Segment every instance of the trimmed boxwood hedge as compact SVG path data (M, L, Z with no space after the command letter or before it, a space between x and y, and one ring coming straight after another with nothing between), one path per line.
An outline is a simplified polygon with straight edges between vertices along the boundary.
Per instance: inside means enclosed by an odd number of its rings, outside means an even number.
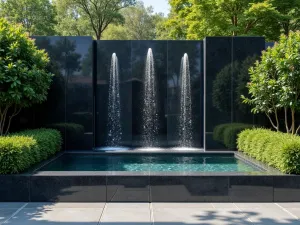
M293 135L285 133L277 132L265 129L259 129L245 130L238 135L238 149L243 152L250 156L271 166L276 168L285 173L292 174L300 174L300 137Z
M62 141L61 134L57 130L51 129L37 129L35 130L28 130L21 132L0 137L0 174L10 174L19 173L44 160L48 158L53 155L60 150Z
M222 124L215 127L213 133L213 139L223 144L228 148L231 149L235 149L237 148L237 144L236 143L238 134L242 131L246 129L253 128L254 126L250 124L236 123L229 123L225 124Z

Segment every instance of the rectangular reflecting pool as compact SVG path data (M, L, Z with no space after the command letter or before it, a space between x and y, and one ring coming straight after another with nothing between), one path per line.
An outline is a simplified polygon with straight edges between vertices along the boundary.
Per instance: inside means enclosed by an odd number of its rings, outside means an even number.
M154 172L220 172L260 172L264 169L249 163L244 160L236 158L233 154L120 154L105 155L91 154L65 154L39 169L39 171L120 171L143 172L151 171Z
M267 202L300 201L300 177L296 175L286 175L261 163L254 160L240 152L212 152L186 151L182 152L166 150L153 152L145 152L134 150L129 150L125 152L89 152L81 151L60 153L49 160L35 167L23 174L0 176L0 201L41 202L231 202Z

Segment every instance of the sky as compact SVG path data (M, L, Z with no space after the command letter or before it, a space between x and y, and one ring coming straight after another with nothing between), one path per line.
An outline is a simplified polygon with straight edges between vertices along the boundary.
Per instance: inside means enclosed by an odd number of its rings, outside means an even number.
M161 12L165 14L165 16L167 16L169 12L169 7L168 0L140 0L143 1L145 6L147 7L148 6L153 6L154 8L154 12L158 12L157 13Z

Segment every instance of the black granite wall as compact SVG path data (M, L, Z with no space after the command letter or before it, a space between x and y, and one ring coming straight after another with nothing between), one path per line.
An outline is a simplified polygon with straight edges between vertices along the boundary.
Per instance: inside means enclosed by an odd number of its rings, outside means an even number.
M207 37L204 42L204 53L206 93L205 131L206 149L222 149L226 148L224 145L218 142L213 139L213 131L216 126L227 123L240 123L251 124L264 123L264 119L258 116L254 117L250 111L250 107L242 103L241 96L242 94L247 95L246 85L249 80L248 69L261 56L261 51L265 49L265 40L261 37Z
M50 58L50 63L47 69L54 74L53 81L49 92L47 101L40 105L36 105L30 109L23 109L21 115L13 122L12 131L14 131L31 128L50 127L59 127L63 134L64 143L63 150L85 150L93 148L93 41L91 37L60 37L55 36L51 37L33 37L39 49L45 49Z
M203 60L203 56L202 51L203 45L202 41L97 41L97 70L96 105L96 147L106 146L107 134L108 99L109 74L112 54L116 53L119 63L121 115L122 141L122 146L138 146L142 145L142 118L143 96L144 76L146 57L149 48L152 48L154 58L155 70L155 77L157 84L158 128L158 134L156 138L158 141L158 146L174 146L178 145L178 129L180 109L180 70L181 58L186 52L189 56L191 83L192 105L194 139L193 144L196 147L203 147L203 68L202 64Z
M264 117L254 117L250 112L250 108L241 103L240 95L247 93L245 86L249 78L248 69L259 56L266 46L273 46L260 37L209 37L202 41L93 41L91 37L34 37L38 47L47 51L51 60L49 70L55 74L47 102L29 109L24 109L21 114L14 122L11 131L48 126L63 122L64 150L90 150L94 147L102 147L106 145L107 134L109 72L112 54L116 53L119 60L122 140L121 144L125 146L140 146L142 139L142 117L144 74L147 51L152 48L155 64L155 77L157 84L158 125L159 129L157 137L158 146L177 146L179 141L178 130L180 111L180 68L181 58L186 52L189 57L191 84L193 131L193 146L202 148L206 139L206 149L225 149L223 145L213 140L213 130L217 125L228 123L262 124L266 122ZM77 129L70 129L71 125L77 127ZM204 99L204 88L206 88L206 94Z

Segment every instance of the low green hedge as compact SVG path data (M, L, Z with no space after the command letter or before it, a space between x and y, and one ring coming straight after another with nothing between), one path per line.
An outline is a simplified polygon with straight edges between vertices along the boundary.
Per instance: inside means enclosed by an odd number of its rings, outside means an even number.
M0 174L10 174L19 173L44 160L48 158L53 155L60 150L62 140L61 135L58 131L51 129L37 129L35 130L29 130L5 136L0 137Z
M254 129L250 130L245 130L238 135L238 149L243 152L250 156L271 166L276 168L285 173L292 174L300 174L300 137L293 135L279 132L275 132L270 130L264 129Z
M232 149L236 149L237 147L236 141L237 139L238 134L242 131L246 129L253 128L253 125L249 124L237 123L230 123L226 124L223 124L216 126L213 132L213 139L225 145L227 148Z

